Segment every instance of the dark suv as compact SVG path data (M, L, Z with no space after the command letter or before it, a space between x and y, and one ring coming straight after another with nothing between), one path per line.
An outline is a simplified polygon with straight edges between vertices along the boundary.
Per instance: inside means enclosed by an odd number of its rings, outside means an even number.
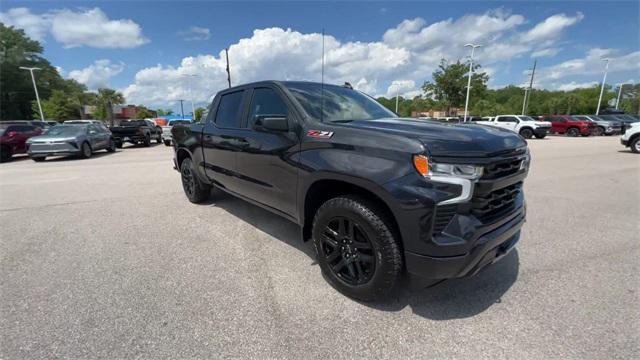
M42 134L42 129L33 125L30 125L26 123L8 123L0 123L0 161L5 162L10 161L15 154L21 154L26 153L27 150L26 145L26 141L30 138Z
M208 199L213 186L289 219L300 226L302 240L313 239L320 267L327 279L336 289L354 298L372 300L385 294L396 285L404 272L435 281L472 275L506 255L518 242L525 217L523 182L528 173L529 154L525 140L512 131L475 124L448 124L431 121L400 118L370 97L349 87L315 83L266 81L231 88L217 94L203 123L176 126L172 129L175 151L174 164L181 174L184 192L191 202L198 203Z

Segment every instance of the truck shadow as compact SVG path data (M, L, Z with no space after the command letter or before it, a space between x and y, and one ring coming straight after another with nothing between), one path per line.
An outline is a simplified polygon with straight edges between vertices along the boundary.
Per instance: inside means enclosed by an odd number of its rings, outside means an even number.
M488 267L473 277L460 279L448 280L428 288L422 288L410 285L407 281L403 281L394 294L384 301L360 304L377 310L391 312L400 311L409 306L415 314L433 320L441 320L465 318L474 316L501 302L502 296L507 292L517 279L519 271L519 257L516 248L513 251L497 263ZM299 250L311 259L310 266L317 265L314 248L311 241L303 242L300 238L300 231L297 225L250 203L227 194L214 188L212 196L213 200L202 205L215 206L248 223L263 232Z

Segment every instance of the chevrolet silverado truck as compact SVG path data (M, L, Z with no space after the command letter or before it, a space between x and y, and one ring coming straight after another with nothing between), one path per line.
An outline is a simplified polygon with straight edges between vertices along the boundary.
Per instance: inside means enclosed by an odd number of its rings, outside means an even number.
M177 125L173 127L174 167L180 172L183 191L190 202L207 202L214 187L275 213L299 225L301 241L312 240L320 268L329 283L345 295L365 301L384 298L406 274L431 281L471 276L505 256L518 243L526 212L523 184L528 172L530 157L526 141L516 133L505 129L473 124L450 124L399 117L368 96L349 87L306 82L263 81L222 90L214 98L205 121L190 125Z
M572 117L568 115L543 115L538 118L542 121L547 121L551 123L551 128L550 133L561 134L571 137L584 136L584 137L589 136L596 131L597 126L594 122L581 120Z
M534 136L539 139L546 137L547 133L551 128L551 123L544 121L538 121L529 116L519 115L499 115L489 119L489 120L478 121L475 123L498 127L510 130L520 134L523 138L528 139L532 138Z
M162 143L162 128L154 123L153 121L147 120L124 120L120 122L119 126L115 126L110 129L117 147L122 149L123 143L128 142L134 144L142 144L147 147L151 146L151 141L154 140L158 143Z

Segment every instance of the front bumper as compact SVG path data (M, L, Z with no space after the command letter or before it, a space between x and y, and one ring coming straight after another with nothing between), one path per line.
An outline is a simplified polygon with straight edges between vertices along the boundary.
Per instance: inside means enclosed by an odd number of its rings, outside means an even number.
M629 141L622 138L621 137L620 141L623 146L628 147L629 145Z
M34 156L38 157L47 156L63 156L76 155L80 154L80 150L78 147L66 142L62 142L58 143L46 144L39 143L35 143L29 144L27 152L29 156Z
M534 130L534 134L538 136L544 136L548 134L548 132L552 129L549 127L539 127L535 129Z
M456 278L474 275L487 266L498 261L512 250L520 239L520 232L525 220L525 211L523 207L495 229L477 237L474 241L474 245L469 252L458 256L438 257L418 254L410 252L405 252L405 259L407 271L411 274L430 279L445 279Z

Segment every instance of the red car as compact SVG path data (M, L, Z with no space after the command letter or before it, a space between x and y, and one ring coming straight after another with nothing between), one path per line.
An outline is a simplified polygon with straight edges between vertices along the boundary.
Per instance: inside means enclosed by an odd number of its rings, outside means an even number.
M33 125L16 123L0 123L0 161L5 162L11 160L14 154L19 154L26 153L26 140L33 136L42 135L42 129Z
M573 118L567 115L543 115L538 118L542 121L547 121L551 123L552 127L549 133L565 134L572 137L576 137L580 135L585 136L591 135L596 129L596 124L592 122L579 120Z

